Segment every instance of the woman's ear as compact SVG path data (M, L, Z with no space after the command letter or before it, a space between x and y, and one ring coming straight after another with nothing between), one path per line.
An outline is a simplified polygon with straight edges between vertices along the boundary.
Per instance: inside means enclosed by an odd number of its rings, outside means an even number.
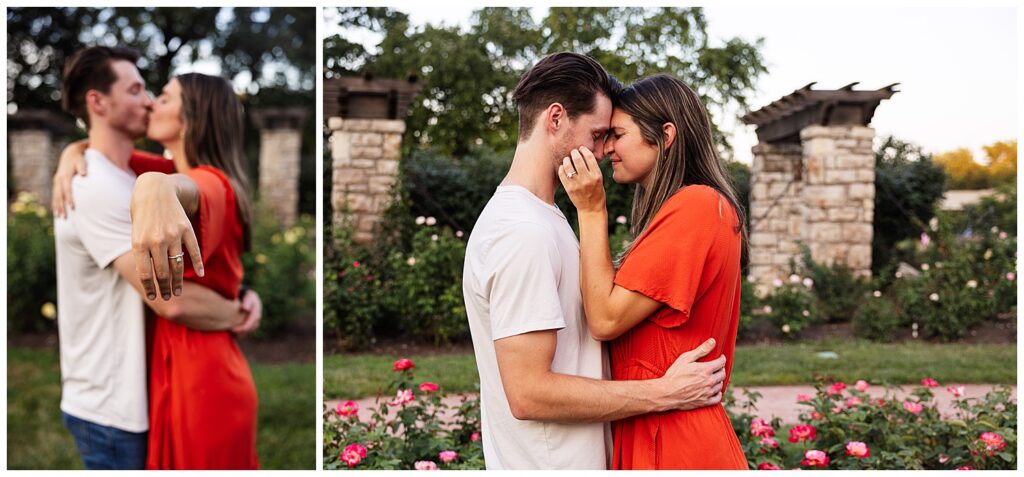
M667 122L663 124L664 149L667 151L674 142L676 138L676 127L672 122Z

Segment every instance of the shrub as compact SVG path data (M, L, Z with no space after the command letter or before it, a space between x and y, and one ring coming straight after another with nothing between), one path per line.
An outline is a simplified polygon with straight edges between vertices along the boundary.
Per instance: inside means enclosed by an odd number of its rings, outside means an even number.
M818 300L818 304L824 321L832 323L849 322L860 301L866 289L866 280L855 276L850 268L842 263L837 263L831 266L827 266L814 262L807 246L802 246L802 273L811 278L814 284L813 291Z
M56 269L53 219L48 209L42 205L34 194L22 191L9 207L7 221L7 332L40 331L53 328L53 321L56 316Z
M855 309L852 319L853 330L856 336L862 337L873 341L888 342L895 340L895 334L902 322L896 307L891 300L882 296L881 291L877 291L863 295L859 304Z
M750 332L756 318L755 311L762 309L760 302L755 292L754 281L748 279L745 283L741 283L740 307L739 311L737 337L744 337Z
M316 297L316 232L315 219L307 215L301 216L296 225L284 229L272 215L264 212L258 214L253 226L252 252L243 255L243 264L245 272L244 283L259 293L263 305L262 320L259 329L253 335L257 337L269 338L286 328L295 317L304 313L313 314Z
M775 279L773 283L773 289L761 300L764 305L761 311L768 320L780 331L785 338L792 339L798 337L801 331L811 324L819 319L817 306L811 290L815 284L793 273L786 282L780 279Z
M324 333L333 333L338 345L345 350L363 350L372 343L375 323L380 312L380 304L381 284L380 273L368 257L368 250L353 243L351 225L346 222L338 226L324 226L331 235L330 245L325 247L324 264Z

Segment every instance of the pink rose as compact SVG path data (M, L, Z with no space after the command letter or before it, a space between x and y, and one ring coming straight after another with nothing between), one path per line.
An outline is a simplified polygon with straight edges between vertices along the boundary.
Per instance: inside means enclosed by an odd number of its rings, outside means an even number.
M808 402L812 401L813 398L809 395L805 394L798 394L796 398L796 402L800 403L803 402Z
M934 379L929 377L925 377L927 378L922 379L921 384L926 387L932 388L940 386L939 385L939 383Z
M359 407L357 403L350 400L338 404L336 408L336 413L341 416L346 417L356 415L358 411Z
M403 405L410 402L414 401L412 390L399 390L396 394L395 399L388 404L391 406L396 406Z
M945 389L955 397L962 397L965 393L965 386L950 386Z
M758 437L767 437L774 436L775 432L771 425L768 422L761 418L754 418L751 423L751 434Z
M361 265L359 261L354 261L352 264L353 268L359 268Z
M847 386L842 382L836 382L831 384L826 391L827 394L832 395L841 395L843 391Z
M1006 279L1010 281L1014 281L1015 279L1015 273L1013 272L1008 272L1006 275Z
M442 462L446 463L450 463L458 458L458 454L454 451L446 450L439 453L439 458Z
M1006 446L1005 440L998 434L993 432L984 432L979 436L978 440L984 443L986 451L988 451L988 455L991 456L996 452L1004 450Z
M411 360L404 358L395 361L393 367L393 371L402 371L414 368L415 364Z
M811 417L814 420L820 420L822 417L822 415L816 410L812 412Z
M779 444L774 438L770 437L765 437L760 440L760 444L763 452L767 448L778 448Z
M778 466L769 462L762 462L757 466L758 470L780 470L782 469Z
M856 406L858 406L862 404L862 400L858 397L854 396L847 399L845 404L847 408L852 408Z
M436 463L432 461L416 461L414 464L414 470L438 470L438 467Z
M826 467L829 463L829 457L825 452L818 450L812 450L807 451L805 454L805 459L800 462L803 465L814 467Z
M439 390L439 386L437 384L429 382L423 382L419 387L420 390L424 392L435 392Z
M909 401L905 401L903 404L904 409L913 414L919 414L923 410L923 406L916 402Z
M480 440L480 433L478 432L473 432L470 437L470 441L475 442Z
M852 441L847 443L846 448L846 454L858 458L863 458L870 457L870 451L867 445L863 442L856 441Z
M865 392L869 387L869 383L864 380L858 380L855 385L855 389L856 389L860 392Z
M954 469L957 470L974 470L973 468L967 465Z
M833 407L831 410L832 413L835 414L841 413L843 409L842 407L837 405L838 406Z
M928 246L930 242L930 238L927 233L922 233L920 239L920 240L922 246L926 247Z
M950 460L950 456L946 454L940 454L938 460L940 464L944 464Z
M790 431L789 442L794 443L805 440L816 440L816 431L814 427L804 424L800 424L791 428Z
M350 468L359 464L363 458L365 458L367 454L367 449L363 446L357 443L344 447L340 457Z

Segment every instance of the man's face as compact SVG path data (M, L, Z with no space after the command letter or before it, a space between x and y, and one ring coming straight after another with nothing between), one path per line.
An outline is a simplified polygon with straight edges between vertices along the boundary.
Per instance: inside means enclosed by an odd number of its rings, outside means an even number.
M598 94L595 99L595 107L592 112L580 115L573 119L568 120L568 127L556 149L555 167L561 164L562 158L568 156L570 151L581 146L587 147L600 159L604 146L604 142L610 123L612 112L611 100L603 94Z
M112 84L108 93L98 93L102 114L94 115L92 120L106 121L112 129L121 131L133 138L140 137L146 133L149 111L152 105L152 100L145 88L145 83L135 65L127 61L121 60L114 60L110 66L118 79Z

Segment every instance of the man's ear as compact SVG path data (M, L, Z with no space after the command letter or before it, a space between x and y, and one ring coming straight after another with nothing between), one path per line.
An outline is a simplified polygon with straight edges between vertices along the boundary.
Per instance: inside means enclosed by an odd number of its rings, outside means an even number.
M105 114L106 103L103 94L95 90L88 90L85 94L84 98L86 107L86 113L94 113L100 115Z
M667 122L663 124L663 128L664 148L667 151L674 142L677 135L676 127L672 122Z
M543 119L546 127L550 133L555 134L563 127L567 117L564 107L559 103L552 103L545 111Z

